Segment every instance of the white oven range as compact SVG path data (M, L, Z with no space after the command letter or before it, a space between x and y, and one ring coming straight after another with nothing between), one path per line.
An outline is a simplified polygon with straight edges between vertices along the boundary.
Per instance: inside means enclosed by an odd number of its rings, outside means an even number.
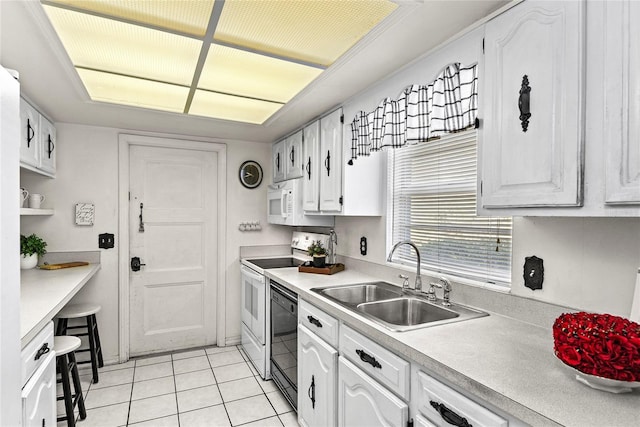
M291 244L292 251L291 255L272 257L266 257L246 259L241 259L241 315L242 321L241 344L243 349L258 372L263 379L271 379L269 356L271 346L270 315L270 290L269 279L264 277L264 271L275 268L296 268L305 261L310 259L306 251L313 240L321 240L327 248L328 235L324 234L300 232L293 232Z

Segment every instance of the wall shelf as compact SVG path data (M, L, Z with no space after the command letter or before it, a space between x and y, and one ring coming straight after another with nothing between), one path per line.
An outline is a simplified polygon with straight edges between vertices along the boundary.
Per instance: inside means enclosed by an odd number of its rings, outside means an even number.
M25 208L21 208L20 210L20 214L21 216L34 215L42 216L47 215L53 215L54 213L54 209L43 209Z

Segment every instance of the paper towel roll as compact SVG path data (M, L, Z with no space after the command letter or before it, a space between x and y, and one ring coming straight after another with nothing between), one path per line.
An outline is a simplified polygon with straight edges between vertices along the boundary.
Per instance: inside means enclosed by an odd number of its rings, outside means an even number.
M637 323L640 323L640 269L638 269L637 280L636 280L634 296L632 301L631 312L629 319Z

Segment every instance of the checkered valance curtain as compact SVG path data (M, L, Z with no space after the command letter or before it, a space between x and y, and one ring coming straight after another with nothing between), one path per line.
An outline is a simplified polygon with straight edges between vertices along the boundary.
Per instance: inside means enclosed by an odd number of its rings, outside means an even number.
M397 101L386 97L373 112L367 113L361 111L357 113L351 124L352 135L351 156L350 164L359 156L367 156L373 151L378 151L384 147L391 147L395 148L424 141L446 133L459 131L474 126L477 114L477 65L462 68L459 63L447 65L434 81L427 85L412 85L404 89Z

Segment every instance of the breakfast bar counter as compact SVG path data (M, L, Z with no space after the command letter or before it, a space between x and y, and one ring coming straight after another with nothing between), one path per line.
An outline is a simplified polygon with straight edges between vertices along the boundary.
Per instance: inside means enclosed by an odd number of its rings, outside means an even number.
M54 270L41 270L36 268L21 271L20 323L22 348L48 323L95 274L101 267L99 263L84 266Z

